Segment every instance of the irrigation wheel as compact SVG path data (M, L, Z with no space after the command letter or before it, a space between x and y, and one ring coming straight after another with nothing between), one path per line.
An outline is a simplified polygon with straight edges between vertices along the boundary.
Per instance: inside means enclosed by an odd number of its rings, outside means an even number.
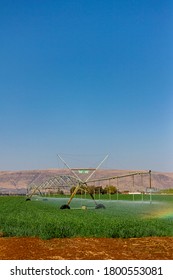
M70 206L67 204L65 204L61 206L60 209L70 209Z
M96 209L105 209L106 207L102 204L97 204L95 208Z

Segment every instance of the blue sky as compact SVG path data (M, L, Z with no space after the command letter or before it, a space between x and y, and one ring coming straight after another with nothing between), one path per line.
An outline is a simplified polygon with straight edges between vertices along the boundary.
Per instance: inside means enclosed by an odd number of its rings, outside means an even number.
M173 4L171 0L166 1L156 0L91 0L50 0L10 1L0 0L0 125L1 129L0 138L0 170L16 170L58 168L57 154L67 154L89 156L110 154L106 167L118 169L146 169L173 172L173 85L172 81L173 67L173 16ZM79 159L79 165L83 163Z

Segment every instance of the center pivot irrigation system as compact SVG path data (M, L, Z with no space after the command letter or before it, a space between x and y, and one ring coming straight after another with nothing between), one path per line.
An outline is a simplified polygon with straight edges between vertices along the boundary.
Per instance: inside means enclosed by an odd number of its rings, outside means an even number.
M72 174L72 176L70 175L62 175L56 176L50 179L38 184L31 184L28 188L28 192L27 196L26 201L31 200L31 197L38 192L42 195L41 190L45 190L51 188L52 188L52 186L56 185L64 187L70 186L74 188L73 192L72 192L70 197L66 204L64 204L59 208L62 209L70 209L70 204L75 195L77 194L78 190L84 191L84 192L89 194L94 202L95 204L95 209L106 209L105 205L96 201L91 189L89 186L90 185L91 187L91 183L99 182L108 181L116 179L118 185L118 179L120 178L131 177L133 181L133 190L134 188L134 177L138 175L139 175L148 174L149 176L150 199L151 202L151 170L147 171L131 172L131 173L114 176L98 178L95 178L94 180L93 176L95 173L103 163L108 157L108 155L100 162L96 168L81 169L75 168L71 168L60 155L57 155L58 157L68 169ZM80 176L75 172L78 171L80 175Z
M103 163L108 157L108 154L91 173L85 180L83 180L75 173L74 169L71 169L69 165L58 155L59 158L65 165L73 174L76 178L78 183L71 195L67 203L68 204L64 204L59 208L62 209L70 209L70 204L75 195L78 191L79 189L89 193L95 204L95 209L104 209L106 208L104 204L100 203L97 203L89 187L88 186L89 183L93 183L103 181L111 180L115 179L129 177L130 175L133 179L134 182L134 176L138 175L149 174L149 186L151 190L151 170L143 172L135 172L127 174L116 176L102 178L96 179L92 179L92 177L96 171Z

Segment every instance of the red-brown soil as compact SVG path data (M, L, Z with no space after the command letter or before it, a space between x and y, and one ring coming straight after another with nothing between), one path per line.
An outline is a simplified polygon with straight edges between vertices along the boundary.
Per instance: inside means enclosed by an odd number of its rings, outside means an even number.
M17 237L10 238L0 237L0 259L3 260L173 260L173 237L158 237L136 238L122 239L100 238L70 238L60 239L42 240L38 238L15 238Z

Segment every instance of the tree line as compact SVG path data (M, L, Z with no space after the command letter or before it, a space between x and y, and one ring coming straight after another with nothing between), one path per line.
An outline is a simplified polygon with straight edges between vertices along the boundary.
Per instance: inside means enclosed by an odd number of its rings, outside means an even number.
M101 186L96 186L98 187L92 186L87 186L88 192L91 194L113 194L117 193L117 187L112 185L108 185L104 188ZM78 194L85 194L86 192L86 190L81 188L75 193ZM72 187L70 190L71 195L74 191L76 187Z

